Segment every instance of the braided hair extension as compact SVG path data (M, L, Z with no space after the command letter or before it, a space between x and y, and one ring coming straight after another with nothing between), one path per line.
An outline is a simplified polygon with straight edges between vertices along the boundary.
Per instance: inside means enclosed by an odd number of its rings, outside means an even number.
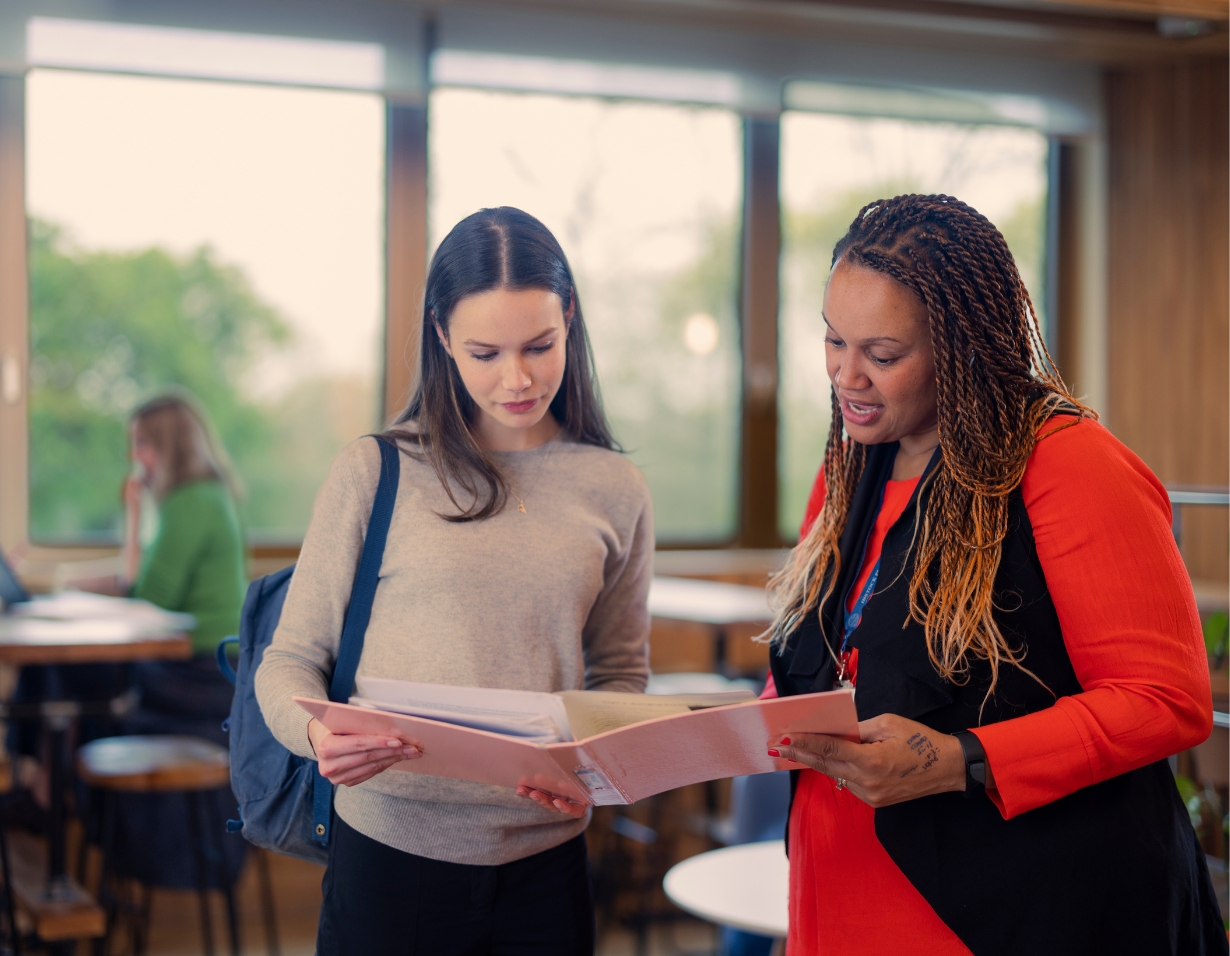
M968 680L970 656L989 662L991 697L1002 665L1022 666L1023 650L1009 645L993 619L993 587L1008 526L1008 495L1019 486L1042 424L1058 411L1072 411L1080 417L1097 417L1069 393L1041 337L1033 304L1002 234L990 221L966 204L946 195L904 195L865 205L834 250L833 266L843 259L888 276L912 291L926 307L935 359L941 460L929 479L930 495L915 530L919 550L909 584L910 619L924 625L930 659L944 679L960 684ZM854 491L867 459L865 446L844 437L840 401L832 392L832 422L824 457L826 499L817 520L770 585L779 608L768 635L781 646L808 615L830 598L840 569L839 543Z

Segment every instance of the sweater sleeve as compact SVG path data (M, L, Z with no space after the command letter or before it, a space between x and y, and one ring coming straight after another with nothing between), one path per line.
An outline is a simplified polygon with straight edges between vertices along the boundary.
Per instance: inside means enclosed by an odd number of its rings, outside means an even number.
M1208 670L1193 591L1171 530L1169 496L1144 463L1100 425L1087 420L1063 429L1052 426L1040 439L1026 469L1022 490L1039 558L1060 623L1065 645L1083 691L1034 714L974 729L986 751L997 788L989 794L1005 818L1011 818L1080 789L1166 757L1202 742L1211 731L1212 707Z
M159 510L158 532L143 560L141 569L132 589L132 595L172 611L184 611L193 573L200 562L200 557L206 543L206 523L214 516L202 514L192 507L192 499L186 488L178 488L166 497Z
M255 676L255 690L264 718L274 736L291 751L307 758L316 758L306 732L311 716L294 702L294 696L328 699L328 677L333 670L375 490L379 453L373 441L362 439L345 448L334 461L317 498L278 625Z
M586 689L643 693L650 673L648 658L650 625L648 594L653 572L654 534L651 496L643 476L638 469L635 476L642 486L641 505L619 548L608 557L604 573L604 586L589 613L583 634Z

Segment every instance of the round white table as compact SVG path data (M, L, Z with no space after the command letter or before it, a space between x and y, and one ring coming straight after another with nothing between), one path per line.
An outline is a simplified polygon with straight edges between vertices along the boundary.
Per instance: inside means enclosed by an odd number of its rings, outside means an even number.
M670 869L664 879L664 890L670 900L685 911L707 921L766 936L783 938L787 935L789 867L782 839L729 847L700 854L685 860Z

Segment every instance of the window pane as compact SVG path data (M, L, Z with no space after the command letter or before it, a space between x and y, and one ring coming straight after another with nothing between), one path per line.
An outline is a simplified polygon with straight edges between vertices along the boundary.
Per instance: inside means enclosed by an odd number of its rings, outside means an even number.
M383 103L371 94L37 70L27 78L27 207L30 213L31 450L30 513L32 535L42 541L114 536L119 518L119 485L127 471L124 423L134 403L168 385L188 388L206 405L247 489L244 518L255 539L296 539L306 526L313 497L338 447L377 426L383 304Z
M783 220L783 252L781 260L779 530L787 540L796 540L809 491L821 464L830 422L830 387L825 369L821 307L833 248L859 209L871 200L911 192L951 194L974 207L1002 229L1043 323L1047 139L1031 129L861 118L789 112L782 119L781 197Z
M540 218L559 238L575 272L607 411L617 438L647 475L654 498L658 538L669 541L721 540L734 534L736 517L739 362L736 310L741 162L739 121L731 111L719 109L443 88L431 94L430 213L432 248L463 217L483 207L512 204Z

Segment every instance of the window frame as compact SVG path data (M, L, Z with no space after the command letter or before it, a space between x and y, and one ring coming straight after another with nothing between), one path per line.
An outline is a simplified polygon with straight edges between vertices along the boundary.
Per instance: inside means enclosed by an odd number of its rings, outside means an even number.
M780 111L771 115L742 108L744 149L739 309L741 380L736 534L727 540L657 543L660 550L741 548L772 549L790 545L778 529L778 328L781 207L778 189L780 162ZM0 75L0 449L0 549L29 548L31 556L90 557L114 553L115 549L31 544L28 534L28 288L25 193L25 77ZM422 98L386 97L385 320L382 393L385 422L402 410L414 385L428 247L428 99L431 83L424 75ZM1051 292L1073 250L1060 237L1071 233L1075 219L1089 216L1068 202L1051 205L1047 279L1049 302L1067 298ZM297 545L252 545L256 566L295 558ZM1052 161L1048 191L1055 196L1068 185L1075 163ZM1059 345L1068 336L1066 303L1058 301L1046 338ZM1069 140L1064 147L1070 152L1086 148ZM1083 275L1074 280L1084 286L1089 278Z

